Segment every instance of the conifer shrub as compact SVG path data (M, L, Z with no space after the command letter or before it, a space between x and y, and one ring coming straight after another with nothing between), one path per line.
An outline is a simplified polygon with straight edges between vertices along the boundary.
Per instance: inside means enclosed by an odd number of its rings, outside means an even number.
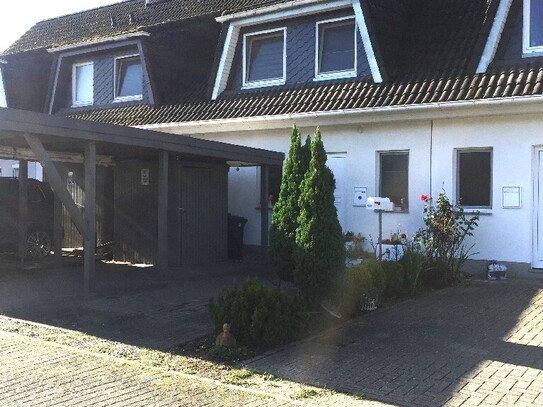
M232 334L236 337L238 344L244 345L254 349L269 349L285 343L292 339L307 322L308 314L298 301L284 293L278 291L261 284L256 278L246 280L241 287L236 284L233 288L227 288L220 292L217 298L210 299L208 308L216 330L220 330L225 322L230 324Z
M295 266L296 230L298 226L298 218L300 211L298 203L301 184L309 164L309 136L304 147L301 143L301 137L299 129L294 125L292 130L290 146L288 156L285 162L278 200L274 205L269 238L270 247L269 248L270 260L280 278L287 281L294 281L293 273Z
M300 210L296 232L296 266L294 272L294 282L298 287L302 299L308 303L315 303L332 291L333 285L344 267L345 255L344 239L334 203L335 180L331 171L326 165L327 157L318 127L311 143L311 157L308 169L301 184L301 189L298 203Z

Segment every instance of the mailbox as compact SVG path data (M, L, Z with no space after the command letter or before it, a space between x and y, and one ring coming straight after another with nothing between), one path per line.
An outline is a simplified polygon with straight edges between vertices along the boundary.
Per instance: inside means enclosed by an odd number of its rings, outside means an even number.
M394 210L394 206L390 199L386 197L369 197L367 200L366 209L370 210L379 211L392 211Z

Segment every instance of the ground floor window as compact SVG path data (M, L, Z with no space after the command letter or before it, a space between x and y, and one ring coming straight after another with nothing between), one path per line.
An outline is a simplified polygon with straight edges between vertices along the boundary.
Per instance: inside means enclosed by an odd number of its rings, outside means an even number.
M457 162L457 183L456 181L457 202L463 207L489 209L492 207L491 195L492 197L492 149L486 148L484 149L479 149L457 150L456 154Z
M405 211L408 209L408 177L409 155L408 151L397 151L393 152L383 152L379 153L379 169L380 173L379 180L379 196L384 197L388 197L394 204L396 210Z

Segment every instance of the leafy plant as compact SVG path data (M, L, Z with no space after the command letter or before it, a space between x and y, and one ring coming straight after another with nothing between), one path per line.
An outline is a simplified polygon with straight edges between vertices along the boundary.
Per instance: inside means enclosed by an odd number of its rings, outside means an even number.
M398 296L404 294L406 290L406 280L405 275L404 268L400 262L390 261L385 261L381 263L381 265L384 271L385 279L386 282L384 291L387 296Z
M416 243L411 243L404 246L404 250L402 258L399 261L403 268L406 283L410 294L414 295L420 287L422 283L426 267L426 258Z
M230 323L232 333L239 343L255 349L268 349L285 343L293 338L300 328L304 326L307 320L307 314L300 304L294 299L285 294L272 289L259 283L257 279L247 279L241 287L237 285L230 289L226 288L218 295L217 299L211 298L209 304L209 310L216 329L220 330L224 323Z
M280 278L287 281L293 281L293 272L295 265L296 232L300 210L298 203L300 192L300 186L309 165L309 137L304 146L301 145L301 135L299 129L294 125L292 130L290 147L288 156L285 162L278 200L274 205L270 233L270 245L269 249L270 259Z
M420 229L413 238L424 247L428 261L432 266L439 265L443 266L446 273L445 279L450 283L457 281L462 267L466 260L476 253L472 251L474 244L466 245L465 240L468 236L472 236L474 230L478 225L479 218L477 215L470 217L466 215L463 208L457 205L452 205L444 192L440 192L434 206L432 198L424 195L420 198L426 202L424 209L424 218L425 228Z
M301 297L308 303L314 303L323 298L329 291L331 286L343 268L345 256L344 241L341 228L337 216L337 212L334 202L335 181L332 172L326 165L327 157L318 127L310 147L311 157L308 170L302 182L299 202L300 212L296 234L296 241L297 249L296 254L297 262L294 274L294 282L299 288Z

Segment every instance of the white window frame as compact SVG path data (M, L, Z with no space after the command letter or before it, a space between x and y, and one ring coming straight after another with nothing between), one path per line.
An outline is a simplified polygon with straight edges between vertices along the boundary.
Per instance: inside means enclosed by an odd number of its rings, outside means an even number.
M4 83L2 61L0 61L0 107L7 107L7 101Z
M523 5L523 41L523 54L525 55L534 56L543 55L543 44L539 46L530 46L530 37L531 15L531 0L524 0ZM543 21L539 23L543 24Z
M493 156L493 147L468 147L466 148L458 148L454 149L454 184L456 203L468 213L472 212L477 213L488 214L492 213L493 203L493 171L494 167ZM474 206L472 205L463 205L459 203L460 199L460 178L459 174L460 168L459 161L461 153L474 153L477 152L485 152L490 153L490 176L489 185L490 189L489 194L489 205Z
M357 77L357 63L358 59L357 50L357 24L354 16L348 16L339 18L318 21L316 24L315 47L315 74L314 81ZM321 73L319 72L320 60L320 25L327 24L332 24L345 21L347 20L353 20L354 48L354 65L353 69Z
M86 62L76 63L72 65L72 107L88 106L94 104L94 64L91 60L91 62ZM77 68L80 67L89 65L92 67L92 77L91 81L92 91L92 100L88 101L76 101L77 79Z
M143 100L143 94L126 96L118 96L119 88L119 72L121 61L125 59L135 58L139 58L141 65L142 62L139 54L132 54L128 55L125 55L114 58L114 76L113 87L114 103L121 102ZM142 74L143 72L143 65L142 67ZM143 82L143 76L142 79Z
M242 89L247 89L271 86L285 85L286 81L286 55L287 33L286 27L279 28L243 34L243 50L242 73ZM276 32L283 32L283 76L280 78L276 78L254 81L247 81L247 73L248 63L247 58L248 54L247 50L248 42L248 38L253 37L264 36L268 34L278 33Z
M404 207L402 208L394 204L394 211L400 213L408 213L410 205L410 196L409 198L410 190L410 149L404 150L385 150L377 151L377 157L376 161L377 167L377 175L378 173L376 191L378 191L380 196L382 196L382 159L381 161L383 155L407 155L407 185L406 189L407 193L407 203L404 203Z

